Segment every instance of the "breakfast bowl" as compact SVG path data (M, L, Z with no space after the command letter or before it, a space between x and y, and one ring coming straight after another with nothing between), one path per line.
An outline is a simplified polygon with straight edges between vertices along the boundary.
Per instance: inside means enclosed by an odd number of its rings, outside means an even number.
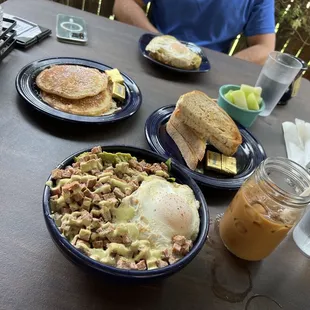
M217 101L219 106L227 112L230 116L233 119L243 126L247 128L251 126L255 121L258 116L265 108L265 104L263 99L262 99L258 110L253 110L241 108L238 106L230 102L225 96L229 91L233 91L240 90L240 86L227 84L220 87L219 92L218 100Z
M45 221L49 232L56 245L63 254L71 261L86 271L116 279L139 280L146 280L166 277L179 271L192 261L202 248L206 240L209 227L209 214L207 204L203 195L198 186L192 178L178 166L168 161L167 165L169 168L169 178L167 178L167 183L176 185L181 188L185 188L191 192L197 205L199 204L198 212L200 221L196 222L197 226L197 235L186 255L173 262L169 261L168 265L154 269L151 268L144 270L123 269L116 266L103 263L91 257L79 249L61 232L59 224L57 225L54 211L51 203L52 199L51 196L55 194L51 185L56 176L50 175L44 188L43 197L43 212ZM125 153L135 157L139 161L143 160L147 163L153 164L166 162L168 158L150 151L141 149L134 147L121 145L123 146L106 146L102 147L104 152L121 154ZM60 163L56 169L64 169L73 163L79 155L84 156L85 152L91 152L90 148L73 154ZM137 189L132 194L137 193L145 182L143 181ZM153 178L158 178L157 174ZM121 208L120 204L117 209ZM135 196L139 198L143 196ZM133 201L132 196L130 201Z

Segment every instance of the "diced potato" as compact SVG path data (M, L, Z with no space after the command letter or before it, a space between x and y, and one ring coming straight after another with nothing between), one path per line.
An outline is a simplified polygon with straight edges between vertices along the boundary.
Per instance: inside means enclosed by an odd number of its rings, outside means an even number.
M259 106L258 102L254 93L250 93L247 98L247 105L249 110L259 110Z
M245 93L241 90L236 90L231 93L231 95L233 99L234 104L243 109L248 109L247 104Z

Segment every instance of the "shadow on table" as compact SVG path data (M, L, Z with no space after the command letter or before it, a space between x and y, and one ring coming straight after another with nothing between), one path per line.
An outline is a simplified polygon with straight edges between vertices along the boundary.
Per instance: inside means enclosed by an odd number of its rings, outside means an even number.
M208 205L212 205L212 207L228 207L227 201L231 201L236 194L238 192L234 190L222 190L214 188L200 186L201 189L206 199Z
M105 139L110 140L115 137L115 131L117 130L119 137L125 136L129 131L134 130L130 127L134 125L134 122L130 122L126 119L116 123L108 124L87 124L64 121L49 116L37 110L24 101L25 100L18 96L16 97L18 109L21 115L33 126L37 127L46 132L52 135L63 139L84 141L96 141ZM139 110L133 117L138 117Z
M252 281L258 271L260 270L261 262L251 262L240 259L228 251L220 238L219 229L220 217L218 216L211 226L206 244L207 246L207 253L213 258L210 264L211 272L211 284L214 295L221 299L231 303L241 302L245 300L248 295L252 290L253 286Z

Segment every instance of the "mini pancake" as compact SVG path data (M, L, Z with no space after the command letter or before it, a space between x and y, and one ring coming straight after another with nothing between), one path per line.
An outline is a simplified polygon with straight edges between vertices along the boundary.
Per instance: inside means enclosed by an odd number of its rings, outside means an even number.
M88 97L95 96L104 91L107 87L108 83L108 76L96 69L73 65L56 65L44 70L36 77L36 84L44 92L60 96L61 97L69 99L82 99Z
M61 97L53 94L49 94L45 92L41 92L41 96L44 102L56 109L65 112L72 114L88 116L99 116L109 111L112 107L112 94L110 88L109 88L95 96L81 99L73 100Z

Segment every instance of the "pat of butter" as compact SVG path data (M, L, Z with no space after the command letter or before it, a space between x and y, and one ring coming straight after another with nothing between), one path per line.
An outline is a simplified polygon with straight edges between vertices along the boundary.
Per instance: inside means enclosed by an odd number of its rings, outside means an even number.
M126 93L125 88L125 86L119 83L113 83L112 93L112 97L120 100L123 101L125 100Z
M214 152L208 150L207 152L206 161L206 168L209 169L219 171L223 170L222 169L222 165L221 154Z
M229 156L222 155L222 171L225 173L232 175L236 175L237 173L237 165L236 158L232 157L227 157Z
M110 80L114 83L118 83L123 84L124 82L124 80L118 69L114 68L116 69L106 70L105 72L108 76Z

